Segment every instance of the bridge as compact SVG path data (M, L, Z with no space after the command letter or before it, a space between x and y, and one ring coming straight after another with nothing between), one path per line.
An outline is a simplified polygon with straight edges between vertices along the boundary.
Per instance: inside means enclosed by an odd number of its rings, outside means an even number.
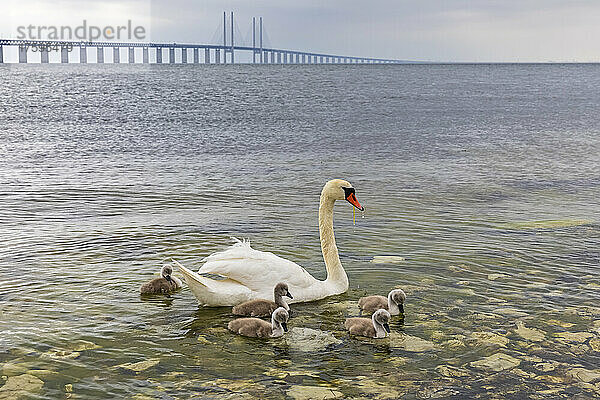
M46 40L20 39L0 39L0 63L4 63L4 47L13 46L18 47L18 63L28 63L30 54L39 53L39 62L44 63L49 63L49 52L54 51L60 52L60 63L70 63L69 53L79 48L79 63L88 63L88 51L96 51L96 63L105 63L105 49L112 50L112 63L121 63L121 48L127 48L127 63L136 63L136 52L141 47L141 63L146 64L179 63L183 64L192 63L218 64L235 63L236 52L252 52L252 63L257 64L387 64L410 63L410 61L391 59L362 57L311 52L287 49L269 48L263 46L263 26L262 17L259 18L258 31L256 25L256 17L252 19L252 46L236 45L234 31L234 15L231 11L229 44L227 40L227 26L226 13L223 14L223 44L198 44L167 42L124 42L102 41ZM167 50L168 59L162 57ZM180 57L175 57L178 52Z

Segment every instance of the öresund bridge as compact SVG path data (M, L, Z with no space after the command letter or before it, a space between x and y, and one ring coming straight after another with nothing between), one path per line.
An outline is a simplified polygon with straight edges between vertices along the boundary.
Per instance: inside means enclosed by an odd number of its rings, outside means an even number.
M83 41L61 40L0 39L0 63L4 63L4 47L13 46L18 48L18 63L36 62L32 59L36 59L43 63L49 63L49 52L54 51L60 52L60 63L76 62L68 54L79 48L79 63L88 63L88 51L96 51L96 63L104 63L109 61L105 56L105 49L112 50L112 63L121 63L121 48L127 48L127 63L136 63L136 55L141 47L141 63L146 64L179 63L232 64L236 62L236 52L251 52L252 58L252 63L267 64L384 64L412 63L408 61L380 58L375 58L328 54L286 49L268 48L263 46L263 27L262 16L258 20L258 28L256 17L252 19L252 46L236 45L234 31L234 15L231 11L230 20L230 34L227 36L227 14L223 13L223 44L200 44L145 42ZM167 49L168 59L162 58ZM188 58L191 50L192 56ZM32 58L27 57L31 54Z

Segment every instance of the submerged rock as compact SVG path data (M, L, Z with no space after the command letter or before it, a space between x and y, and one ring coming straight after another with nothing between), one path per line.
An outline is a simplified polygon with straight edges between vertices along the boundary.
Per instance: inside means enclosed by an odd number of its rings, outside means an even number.
M554 335L559 338L559 341L566 342L578 343L582 343L595 336L591 333L587 332L561 332Z
M499 345L497 346L505 347L510 341L509 339L503 336L490 332L473 332L471 336L481 343Z
M293 386L286 392L288 396L295 400L299 400L334 399L338 399L343 398L343 394L341 392L334 390L330 388L315 386L307 386L297 385Z
M23 374L21 375L9 377L4 385L0 389L0 400L16 400L24 398L28 398L32 395L40 392L44 384L44 382L35 376L27 374Z
M17 360L12 360L2 365L1 370L3 375L11 376L12 375L19 375L24 373L33 366L36 364L30 362L26 362L21 359L15 359Z
M487 357L480 360L471 362L470 365L475 368L493 371L498 372L510 369L516 367L520 365L520 361L513 357L503 353L497 353Z
M524 230L547 229L554 229L565 228L590 224L594 221L582 219L565 219L563 220L541 220L535 221L513 222L499 225L499 229Z
M559 326L565 328L570 328L574 326L575 326L575 324L557 320L553 319L545 321L545 322L550 325Z
M113 368L128 370L137 373L144 371L159 364L160 360L158 359L150 359L134 363L127 363L118 365Z
M567 375L572 378L578 381L588 383L600 380L600 369L593 370L589 370L584 368L574 368L567 371Z
M197 339L198 342L203 344L208 345L213 344L203 335L199 335Z
M377 256L374 256L372 260L370 260L371 263L378 264L396 264L401 263L405 261L405 258L400 256L386 255L381 255Z
M319 374L315 372L298 370L294 370L275 368L270 368L264 372L264 375L274 377L280 379L285 379L289 377L300 376L305 376L317 379L321 379L320 378Z
M77 351L68 350L54 349L41 354L41 358L46 358L58 360L68 360L77 359L82 354Z
M398 388L387 383L372 379L365 376L358 376L356 380L348 381L348 384L361 392L361 398L366 397L370 399L381 400L395 400L400 398L406 393L398 391Z
M422 399L431 399L446 398L454 396L459 392L451 388L447 388L442 386L436 385L432 385L426 384L417 394L417 398Z
M73 351L78 352L100 348L102 347L92 342L84 340L76 340L69 345L69 349Z
M436 371L441 375L445 377L453 378L457 378L469 376L469 372L460 368L448 365L440 365L435 368Z
M545 333L540 330L533 328L527 328L523 321L517 321L516 326L517 324L517 328L515 331L517 334L525 339L536 342L541 341L545 339Z
M535 369L542 372L550 372L555 370L556 369L556 365L554 363L548 362L542 362L544 363L539 363L535 365L534 366Z
M42 380L55 379L60 375L58 372L50 370L42 369L31 369L26 371L27 374L32 375Z
M326 349L328 346L341 344L342 341L334 337L331 333L309 328L304 328L294 327L284 336L284 340L290 348L297 350L308 352L320 351Z
M422 352L431 351L435 349L435 345L434 343L418 337L392 332L387 340L389 340L390 347L397 348L410 352Z

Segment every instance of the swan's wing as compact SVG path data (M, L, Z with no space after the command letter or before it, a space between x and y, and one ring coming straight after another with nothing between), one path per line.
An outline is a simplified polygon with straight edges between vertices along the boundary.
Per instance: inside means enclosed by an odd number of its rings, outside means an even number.
M304 268L293 262L280 257L272 253L260 251L251 248L249 242L238 242L225 250L211 255L204 259L205 263L197 272L204 273L217 274L239 282L254 291L265 292L270 299L273 295L273 287L279 282L286 282L290 287L307 288L314 284L316 280Z

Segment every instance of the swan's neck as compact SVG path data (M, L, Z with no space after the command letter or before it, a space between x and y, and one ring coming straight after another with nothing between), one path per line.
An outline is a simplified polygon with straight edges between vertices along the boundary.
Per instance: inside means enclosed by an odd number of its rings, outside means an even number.
M272 330L271 337L279 337L283 335L284 333L283 327L280 322L275 319L274 314L276 313L273 313L271 320Z
M372 322L376 333L375 338L383 338L387 336L387 333L383 326L375 320L375 315L373 315L372 318Z
M282 307L289 311L289 307L285 300L284 300L282 295L276 294L274 296L275 303L277 306L278 307Z
M388 295L388 308L391 315L398 315L400 314L400 310L398 305L392 298L392 293L391 291Z
M348 290L348 278L341 264L336 245L333 228L333 208L335 201L327 196L321 195L319 211L319 227L322 252L327 272L327 276L326 283L334 287L337 293L342 293Z

